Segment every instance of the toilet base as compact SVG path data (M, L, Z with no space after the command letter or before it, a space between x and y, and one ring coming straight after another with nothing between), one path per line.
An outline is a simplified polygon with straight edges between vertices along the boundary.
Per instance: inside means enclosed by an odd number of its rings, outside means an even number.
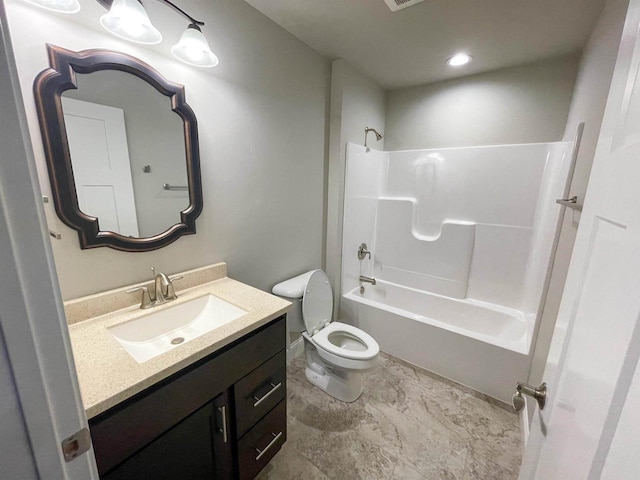
M337 376L335 371L330 374L321 375L307 367L305 370L305 375L308 381L331 396L339 400L349 403L356 401L362 395L362 374L358 373L344 372L348 378L341 378Z
M306 360L307 366L305 370L305 376L309 382L333 397L339 400L349 403L356 401L361 395L363 390L362 379L363 372L357 371L348 371L332 367L321 360L315 348L307 344L305 347Z

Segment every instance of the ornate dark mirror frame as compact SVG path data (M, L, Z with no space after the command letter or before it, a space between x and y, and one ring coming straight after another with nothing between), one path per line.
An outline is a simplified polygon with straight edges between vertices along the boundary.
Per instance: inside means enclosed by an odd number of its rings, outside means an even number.
M195 220L200 214L203 206L197 122L193 111L185 101L184 86L169 81L149 65L126 54L104 50L87 50L75 52L47 44L50 68L40 72L34 83L35 97L56 213L65 224L78 232L81 249L107 246L118 250L132 252L154 250L168 245L183 235L196 233ZM180 213L181 221L164 232L151 237L141 238L132 238L109 231L100 231L97 218L83 213L79 207L62 107L61 98L64 91L77 88L76 73L87 74L103 70L117 70L135 75L150 84L160 93L170 98L172 110L183 119L190 205Z

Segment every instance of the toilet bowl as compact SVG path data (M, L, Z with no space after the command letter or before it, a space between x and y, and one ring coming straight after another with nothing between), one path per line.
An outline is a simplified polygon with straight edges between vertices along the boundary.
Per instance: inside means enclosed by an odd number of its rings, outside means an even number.
M305 376L311 383L337 399L347 402L352 402L358 399L362 392L362 374L376 367L379 351L377 341L365 332L353 326L339 322L332 322L333 296L328 277L322 270L314 270L285 281L273 287L273 293L291 301L295 305L287 318L289 333L303 333L306 364Z

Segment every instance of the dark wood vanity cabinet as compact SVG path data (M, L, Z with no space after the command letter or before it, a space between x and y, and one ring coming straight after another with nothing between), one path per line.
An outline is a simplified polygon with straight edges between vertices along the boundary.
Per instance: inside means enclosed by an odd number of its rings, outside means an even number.
M102 478L111 480L154 479L163 479L198 480L206 478L232 478L232 449L220 440L219 414L216 405L224 404L224 400L220 401L218 397L214 401L204 406L107 473ZM220 400L228 396L222 393Z
M253 479L270 460L286 440L286 379L285 320L282 316L212 355L190 366L89 421L95 456L101 478L107 480L152 480Z

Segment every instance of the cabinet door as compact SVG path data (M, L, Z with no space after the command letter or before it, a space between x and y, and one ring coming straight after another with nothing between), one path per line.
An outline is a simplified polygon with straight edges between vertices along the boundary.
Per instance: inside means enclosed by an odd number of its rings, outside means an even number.
M227 398L229 395L225 392L172 428L105 475L104 480L184 480L227 479L232 475L230 470L231 460L229 417ZM223 438L223 411L227 416L227 444Z

